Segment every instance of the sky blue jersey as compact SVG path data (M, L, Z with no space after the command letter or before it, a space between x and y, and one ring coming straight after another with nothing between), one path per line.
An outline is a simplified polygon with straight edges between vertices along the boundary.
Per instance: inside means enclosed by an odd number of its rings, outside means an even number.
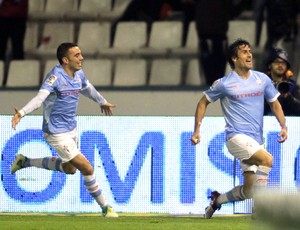
M250 70L250 74L249 78L245 80L234 71L230 72L225 76L214 82L212 86L207 90L204 93L209 101L213 102L220 99L221 105L225 120L226 126L225 128L227 140L236 134L245 134L255 139L260 144L264 144L263 131L264 98L269 102L275 101L279 95L279 93L276 89L268 76L260 72Z
M48 73L40 89L41 90L46 90L50 92L50 94L44 102L44 109L43 114L44 118L43 123L43 131L49 133L54 134L68 132L76 128L77 123L76 116L78 105L79 94L81 90L85 88L89 84L87 79L85 75L82 70L76 71L73 79L68 76L64 70L61 65L58 64Z

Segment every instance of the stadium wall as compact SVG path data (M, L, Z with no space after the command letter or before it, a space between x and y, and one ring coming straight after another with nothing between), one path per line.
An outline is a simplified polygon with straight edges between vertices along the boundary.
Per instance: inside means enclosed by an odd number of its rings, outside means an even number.
M126 90L114 91L105 91L100 90L101 94L112 103L118 105L114 111L115 115L162 115L187 116L194 115L196 106L199 100L202 95L202 91L130 91ZM30 99L36 95L37 91L0 91L0 101L1 105L0 110L0 114L10 114L14 113L14 107L20 108L26 104ZM100 110L94 102L87 98L81 95L78 110L78 115L100 115ZM219 116L222 114L219 102L211 104L208 108L207 113L208 116ZM42 109L38 109L31 114L42 114Z
M191 116L78 116L79 147L94 166L96 174L107 199L117 212L147 213L194 214L202 214L209 201L206 196L214 189L224 193L243 181L238 162L228 153L225 146L224 119L220 117L206 117L202 125L201 132L202 136L200 145L192 146L190 142L195 119ZM56 155L55 151L48 146L44 140L41 130L42 115L29 115L23 118L16 131L11 129L11 115L1 115L0 120L1 127L0 138L1 161L0 212L93 213L101 212L96 203L86 191L80 172L73 175L66 175L62 173L33 168L22 169L11 176L10 166L16 154L21 153L29 157L43 157ZM287 122L289 129L289 139L283 144L277 143L277 135L280 127L274 117L265 117L264 135L266 140L266 149L274 155L274 164L270 176L270 185L291 194L298 193L300 178L299 168L300 158L300 118L288 117ZM248 213L252 211L252 202L248 200L224 205L218 214Z

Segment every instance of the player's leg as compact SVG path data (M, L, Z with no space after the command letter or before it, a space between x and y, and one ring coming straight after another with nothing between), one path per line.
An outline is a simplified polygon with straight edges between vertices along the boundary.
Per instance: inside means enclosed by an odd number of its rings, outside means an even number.
M272 166L273 158L270 153L269 153L263 149L261 150L260 150L252 156L249 160L245 160L244 162L249 163L253 163L258 164L257 169L253 177L254 178L248 179L248 184L250 184L251 185L246 187L246 177L245 180L245 189L247 193L251 194L251 198L254 198L253 197L256 193L263 192L266 190L268 182L268 177ZM255 204L253 200L252 217L252 218L256 218ZM244 164L246 163L241 163Z
M75 172L77 168L83 176L85 185L87 189L92 196L102 209L103 212L106 217L116 217L118 216L108 204L105 198L98 182L94 174L94 170L90 162L86 158L79 150L77 146L77 134L76 129L72 131L64 134L54 135L49 135L45 134L45 138L48 143L54 148L62 159L63 163L63 167L64 171Z
M69 170L75 172L76 168L80 171L83 176L85 185L87 189L92 196L102 209L104 217L118 217L118 214L114 212L114 211L108 204L105 198L98 182L95 176L93 168L91 164L86 158L79 150L77 146L77 132L78 131L74 130L68 133L57 135L44 135L47 141L57 152L65 163L63 165L65 171Z
M216 191L212 192L210 205L206 207L204 217L208 219L211 218L215 211L220 209L222 204L230 202L241 201L247 199L252 198L253 182L257 174L255 174L259 167L255 165L249 165L241 162L244 159L249 159L258 152L260 152L264 147L260 145L252 138L242 134L239 134L234 136L234 137L227 141L227 147L230 153L235 157L240 160L243 173L244 177L244 185L239 185L227 192L222 194Z
M11 166L11 174L13 174L17 171L24 168L30 167L34 167L41 168L49 170L65 172L63 168L62 160L61 158L52 156L53 157L35 158L31 158L27 157L22 154L18 154L15 159Z
M84 182L85 186L91 195L99 205L102 209L103 213L103 216L108 217L118 217L118 214L114 212L112 208L108 203L103 193L99 183L96 178L95 176L93 167L83 154L79 153L81 154L76 155L70 162L73 166L77 168L82 174L84 179Z
M49 145L55 149L59 156L60 157L53 156L49 157L37 158L31 158L27 157L22 154L18 154L15 159L11 166L11 172L12 174L21 169L29 167L35 167L50 170L63 172L67 174L73 174L76 172L76 168L71 164L67 162L81 152L78 151L70 154L65 150L72 149L77 149L77 145L75 137L76 137L76 133L72 131L72 132L54 135L48 134L44 134L45 139Z
M234 188L227 192L222 194L216 191L213 191L210 196L211 200L210 205L206 207L205 211L204 218L209 219L211 218L215 211L221 209L221 205L227 203L231 202L240 201L251 198L253 194L248 194L247 190L248 191L250 191L252 186L250 181L253 181L254 176L254 172L245 172L244 174L244 178L245 184L236 186ZM245 181L249 181L249 183L247 182Z
M257 169L255 173L254 182L254 192L257 192L267 187L269 174L271 170L273 159L272 155L269 153L264 149L260 149L248 159L243 161L244 164L252 164L257 165Z
M244 179L244 183L243 185L239 185L235 187L229 191L223 194L220 194L220 195L217 200L217 203L221 205L222 204L223 204L236 201L241 201L247 199L252 198L252 191L255 174L253 171L247 171L243 173Z
M268 180L268 176L272 167L273 159L272 155L265 150L263 145L259 145L254 139L245 135L239 134L230 139L227 143L227 146L231 154L240 160L240 164L242 169L244 173L244 179L245 181L243 187L243 192L246 198L252 198L253 194L253 187L255 189L259 187L263 188L267 186Z

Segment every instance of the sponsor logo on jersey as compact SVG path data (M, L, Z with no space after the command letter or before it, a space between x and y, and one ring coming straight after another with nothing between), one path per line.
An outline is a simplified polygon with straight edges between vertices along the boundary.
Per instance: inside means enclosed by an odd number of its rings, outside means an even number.
M78 90L73 90L75 91L71 91L58 93L58 95L63 96L78 95L80 91Z
M257 91L259 92L243 93L245 94L232 95L231 97L235 99L239 99L253 97L257 97L265 95L262 93L264 92Z

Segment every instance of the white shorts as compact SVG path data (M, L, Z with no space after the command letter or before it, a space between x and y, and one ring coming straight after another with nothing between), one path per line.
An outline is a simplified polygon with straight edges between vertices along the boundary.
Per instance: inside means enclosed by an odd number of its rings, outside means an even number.
M243 160L247 160L248 159L255 153L260 149L264 149L264 145L260 145L257 141L250 137L244 134L237 134L228 140L226 143L228 150L232 155L238 159L239 159L241 167L244 172L247 171L251 171L256 172L258 166L254 165L249 165L242 162Z
M56 150L58 154L61 158L63 163L67 162L73 159L76 155L80 154L80 152L77 146L77 131L75 128L74 130L66 133L56 134L52 134L44 133L44 137L48 144Z

